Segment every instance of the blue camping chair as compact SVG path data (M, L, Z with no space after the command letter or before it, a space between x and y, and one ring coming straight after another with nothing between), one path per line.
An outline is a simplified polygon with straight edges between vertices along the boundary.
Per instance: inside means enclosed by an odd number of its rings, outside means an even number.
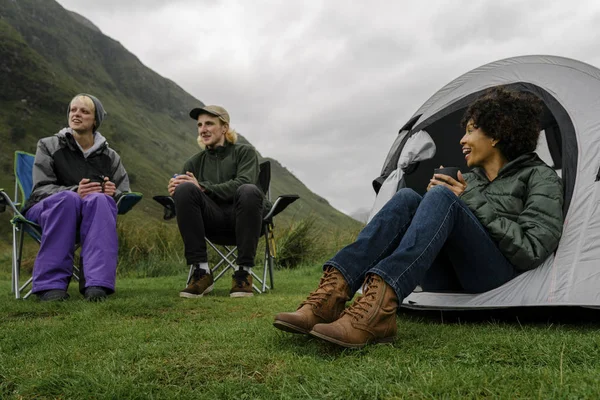
M30 297L31 289L23 297L22 294L32 282L32 278L30 278L22 285L20 285L20 271L24 234L26 233L35 240L38 244L41 243L41 227L37 224L27 219L21 212L30 195L33 188L33 168L35 156L32 154L16 150L14 163L15 185L14 202L3 189L0 189L0 212L4 212L8 205L13 214L13 218L11 219L13 236L12 251L12 282L11 289L17 299ZM117 203L118 214L125 214L135 206L143 197L141 193L132 192L127 193L120 197ZM74 271L73 275L76 280L79 280L79 268L74 265Z

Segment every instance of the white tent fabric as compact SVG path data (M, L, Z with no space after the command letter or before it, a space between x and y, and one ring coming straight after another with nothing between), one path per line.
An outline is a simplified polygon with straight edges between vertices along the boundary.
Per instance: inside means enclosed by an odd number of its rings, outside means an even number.
M600 307L600 181L595 181L600 166L600 69L574 60L551 56L522 56L494 62L475 69L454 80L433 95L412 117L419 117L414 125L415 129L427 129L419 126L469 96L495 86L526 83L541 88L553 98L567 113L575 130L574 154L566 154L563 147L563 166L567 157L576 157L573 189L560 243L556 252L538 268L524 273L497 289L481 294L436 293L416 292L404 299L403 307L419 309L463 309L496 308L522 306L573 306Z
M403 148L399 157L397 167L386 179L382 185L378 193L368 218L368 223L379 211L394 195L398 191L398 186L404 174L403 170L413 163L429 159L435 155L436 147L434 142L426 131L419 131L410 137Z

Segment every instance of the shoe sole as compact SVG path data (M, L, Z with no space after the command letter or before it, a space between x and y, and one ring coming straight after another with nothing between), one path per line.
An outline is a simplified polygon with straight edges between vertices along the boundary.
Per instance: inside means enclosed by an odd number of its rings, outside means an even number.
M43 295L39 297L39 301L42 302L50 302L65 301L69 299L70 295L65 291L62 293L53 293L52 295L45 297Z
M58 297L54 297L43 299L39 299L40 302L59 302L68 300L71 297L67 295L67 296Z
M234 298L245 297L253 297L254 294L251 292L233 292L235 293L230 293L230 297Z
M369 344L386 343L390 343L395 341L396 337L391 337L379 339L374 340L363 343L350 343L344 342L328 336L321 334L313 330L308 333L312 336L343 347L356 349L364 347Z
M284 321L279 320L275 320L273 324L274 327L283 331L296 334L309 334L309 331Z
M185 298L199 298L208 293L212 292L213 288L214 288L214 284L210 286L202 293L200 294L194 294L186 292L180 292L179 295L180 297Z

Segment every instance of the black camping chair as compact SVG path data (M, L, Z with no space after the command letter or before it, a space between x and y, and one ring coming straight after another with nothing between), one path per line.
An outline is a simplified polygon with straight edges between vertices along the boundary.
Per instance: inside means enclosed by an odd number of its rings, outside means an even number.
M265 239L264 263L261 277L252 270L252 275L259 285L253 284L253 288L257 293L262 293L274 288L273 272L276 256L276 246L273 231L274 225L273 221L274 217L283 211L291 204L299 198L297 194L279 195L268 214L263 217L261 232ZM234 241L230 242L217 241L206 238L207 244L219 255L220 259L215 266L211 268L215 281L222 277L229 269L235 269L235 260L237 256L237 248ZM271 167L269 161L263 161L260 165L258 185L270 202L271 199L270 189L271 173ZM174 201L171 196L155 196L152 198L164 207L164 212L163 219L168 220L176 217ZM193 267L190 267L187 282L188 284L190 280L193 272ZM267 274L269 278L269 284L267 284Z

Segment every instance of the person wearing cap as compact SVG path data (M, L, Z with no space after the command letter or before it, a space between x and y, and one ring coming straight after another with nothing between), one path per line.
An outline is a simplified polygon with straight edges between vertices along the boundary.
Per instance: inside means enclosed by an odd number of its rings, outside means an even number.
M33 272L32 291L42 301L59 301L68 299L67 288L72 275L75 243L78 237L80 241L84 284L79 287L88 301L102 301L115 290L118 245L116 226L117 209L116 200L121 194L130 190L128 176L118 154L111 148L98 130L106 114L101 102L94 96L87 94L78 94L70 102L67 110L68 126L52 136L38 140L33 170L33 189L24 211L26 218L40 225L42 230L41 247L34 264Z
M174 200L178 226L183 239L187 264L193 267L191 278L186 288L179 293L182 298L198 298L213 290L214 278L208 264L206 237L216 242L235 242L238 248L237 266L232 279L231 297L249 297L253 295L251 269L253 265L261 229L263 209L267 206L264 195L257 185L259 172L258 154L251 145L237 143L237 133L230 128L230 115L223 107L212 105L192 109L189 114L191 118L197 121L198 135L197 142L202 150L186 161L180 174L170 179L167 189Z

